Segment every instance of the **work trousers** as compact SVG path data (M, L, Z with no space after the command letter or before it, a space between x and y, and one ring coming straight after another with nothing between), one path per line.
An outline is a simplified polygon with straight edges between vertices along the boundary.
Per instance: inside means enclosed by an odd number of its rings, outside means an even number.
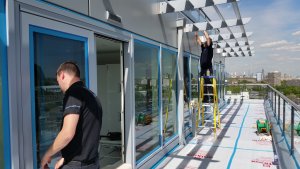
M87 165L77 161L72 161L67 164L66 164L61 167L61 169L98 169L100 168L99 163L99 162L97 159L95 163L92 163Z

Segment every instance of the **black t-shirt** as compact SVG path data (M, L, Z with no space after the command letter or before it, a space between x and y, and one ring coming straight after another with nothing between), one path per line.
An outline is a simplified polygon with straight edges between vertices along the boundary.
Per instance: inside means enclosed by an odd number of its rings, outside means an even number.
M211 41L211 44L208 46L204 47L203 43L201 46L202 50L200 61L201 67L207 68L212 67L213 50L212 45L213 45Z
M88 162L92 161L98 157L98 149L99 139L102 122L102 108L100 103L96 96L88 89L84 86L83 82L79 81L71 85L65 93L63 101L63 117L69 114L79 114L79 120L77 126L75 135L71 141L66 147L61 150L62 155L65 159L65 162L74 161Z

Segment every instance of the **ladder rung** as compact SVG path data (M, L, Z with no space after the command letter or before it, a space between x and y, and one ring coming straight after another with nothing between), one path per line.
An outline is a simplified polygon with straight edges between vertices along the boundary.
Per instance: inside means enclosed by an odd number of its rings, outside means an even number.
M215 76L202 76L200 77L207 78L215 78Z
M203 94L209 96L214 96L214 94L207 93Z
M206 122L213 122L213 120L203 120Z
M213 88L213 84L205 84L202 86L212 86Z
M204 107L212 107L213 105L213 103L205 103L201 105Z
M204 126L200 125L202 126L197 126L200 127L207 128L214 129L215 127ZM218 127L217 126L217 128L218 128Z

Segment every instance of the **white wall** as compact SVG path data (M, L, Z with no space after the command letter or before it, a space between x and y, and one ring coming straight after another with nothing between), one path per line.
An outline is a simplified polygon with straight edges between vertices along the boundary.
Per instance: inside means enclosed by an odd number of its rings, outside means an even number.
M105 135L109 132L107 131L114 132L121 132L121 123L120 119L121 103L120 82L120 64L110 64L106 65L99 65L97 66L98 84L98 97L100 97L100 100L102 105L103 111L102 124L101 135Z
M164 0L66 0L62 1L58 0L46 0L48 1L72 10L77 11L84 14L108 23L125 29L135 33L165 44L172 46L177 48L177 35L176 20L180 18L184 18L183 14L177 13L171 13L160 15L159 13L160 7L159 3ZM199 49L194 41L194 33L184 33L183 47L184 51L190 52L196 55L200 55ZM106 20L106 11L109 11L121 17L123 22L121 24L114 22ZM187 20L188 23L192 21Z

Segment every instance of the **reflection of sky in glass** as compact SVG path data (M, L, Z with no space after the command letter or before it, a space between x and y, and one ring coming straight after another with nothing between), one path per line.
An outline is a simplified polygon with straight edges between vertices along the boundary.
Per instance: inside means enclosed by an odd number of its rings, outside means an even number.
M136 69L138 69L138 71L135 71L135 78L138 79L144 78L147 77L147 79L150 79L157 76L158 72L158 71L157 67L153 67L156 63L157 65L157 58L153 59L152 57L155 56L157 57L159 48L151 48L150 46L142 45L138 43L135 43L135 50L134 52L136 57L134 59Z
M169 50L163 49L162 52L162 77L163 81L162 88L162 94L163 100L162 104L163 108L163 120L164 126L164 130L166 130L164 134L164 141L165 141L173 136L177 133L177 123L176 116L177 118L176 109L176 104L177 106L176 97L176 92L177 94L176 85L176 80L177 56L176 52L175 52ZM172 84L170 84L170 80L172 80ZM170 88L171 86L171 90L170 92ZM167 117L167 113L168 111L168 115Z
M160 122L158 110L158 84L157 86L158 78L158 57L159 47L155 46L144 43L136 42L134 50L134 58L135 80L135 114L136 120L135 118L136 127L135 125L136 134L135 138L136 150L136 156L137 164L144 157L153 150L158 148L160 144L159 135L159 126Z
M37 155L37 166L39 166L40 161L42 157L54 140L60 129L62 118L62 103L63 95L57 83L56 78L56 71L60 64L66 61L72 61L76 62L79 67L81 71L81 78L84 82L85 78L85 42L58 37L53 36L40 33L34 33L34 68L35 90L35 103L36 125L36 133ZM54 164L51 163L52 168Z
M43 74L45 78L49 78L56 74L56 70L60 64L66 61L75 61L78 63L84 63L84 58L85 60L84 53L85 49L84 48L84 43L81 41L74 40L62 38L50 35L42 34L38 33L39 35L38 37L36 32L34 35L36 40L35 43L35 53L40 56L43 56L41 57L37 57L35 61L36 64L43 69ZM84 72L84 65L78 64L79 68L82 72ZM81 77L84 78L85 74L81 73ZM46 58L53 58L51 59L44 59Z

